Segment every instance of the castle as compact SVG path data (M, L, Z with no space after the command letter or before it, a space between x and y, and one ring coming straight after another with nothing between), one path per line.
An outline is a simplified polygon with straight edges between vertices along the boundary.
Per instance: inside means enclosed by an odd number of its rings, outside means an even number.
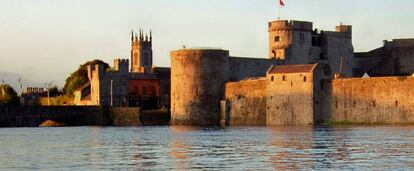
M313 22L277 20L268 23L269 41L269 58L251 58L230 56L229 51L221 49L200 49L184 48L171 52L171 68L154 67L152 59L152 34L146 35L140 30L139 35L131 35L131 68L129 68L129 59L115 59L113 68L106 70L100 65L92 65L87 67L89 82L75 92L75 104L130 107L138 107L142 109L171 108L171 125L271 125L311 125L327 122L376 123L401 124L414 123L414 102L410 100L414 92L411 88L414 83L414 77L406 77L414 73L414 39L399 39L391 41L384 41L384 47L367 52L354 53L352 42L352 26L339 24L334 31L321 31L314 29ZM375 77L361 78L362 75Z
M163 107L163 106L168 107L170 102L170 68L156 67L153 64L152 41L152 33L144 35L144 33L141 29L138 36L132 32L131 39L131 68L129 68L129 59L114 59L114 64L112 68L105 70L103 65L93 65L87 66L87 70L89 82L78 89L75 93L75 105L82 105L112 106L119 107L139 107L143 109L155 109Z
M391 42L386 41L385 47L366 53L354 53L352 42L352 26L339 24L334 31L319 31L313 27L311 22L278 20L269 23L269 59L230 57L228 50L216 49L182 49L171 52L171 125L272 125L311 125L326 122L379 123L414 123L414 103L409 99L414 93L410 88L414 83L414 77L404 77L414 71L414 54L410 45L413 40L395 40ZM396 76L394 77L358 78L365 73L375 73L375 76Z

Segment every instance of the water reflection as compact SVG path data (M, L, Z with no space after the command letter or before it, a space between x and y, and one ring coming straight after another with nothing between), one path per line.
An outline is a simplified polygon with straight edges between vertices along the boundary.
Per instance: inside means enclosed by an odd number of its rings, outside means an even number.
M178 170L184 170L190 167L190 162L187 160L190 158L189 155L190 148L185 142L185 140L181 134L185 134L186 132L198 130L198 129L194 127L177 126L173 127L174 126L170 127L171 132L176 135L172 138L170 145L169 143L170 151L170 155L172 159L174 164L174 168Z
M121 128L99 127L57 128L38 128L0 129L0 170L31 170L35 169L44 170L146 170L150 169L159 170L187 170L192 169L215 170L231 169L242 170L323 170L327 169L338 170L356 170L367 169L371 170L406 169L414 169L414 127L245 127L223 128L175 127L131 127Z

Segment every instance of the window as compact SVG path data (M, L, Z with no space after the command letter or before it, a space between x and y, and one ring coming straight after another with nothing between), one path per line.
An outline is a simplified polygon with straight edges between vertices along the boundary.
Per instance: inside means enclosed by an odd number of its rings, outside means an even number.
M147 95L148 91L147 93L147 88L144 86L143 85L142 91L142 95Z
M304 82L308 81L307 80L306 76L304 76L303 79Z
M317 46L317 38L316 37L312 37L312 46Z
M151 86L150 90L151 88L151 96L155 96L156 95L156 91L154 86Z
M274 80L274 76L271 76L271 82L275 81Z
M148 62L148 54L146 52L144 55L144 64L146 65L150 64Z
M133 65L138 65L138 61L135 59L138 58L138 53L134 53L133 61Z
M284 74L282 77L282 81L286 81L286 76Z
M326 55L323 53L320 54L320 59L323 60L327 59L326 58Z
M304 42L305 38L304 32L300 32L300 39L302 43Z
M276 59L277 59L277 54L275 50L272 50L273 58Z
M138 95L139 94L139 90L137 86L135 86L134 85L132 94L134 95Z
M313 36L312 37L312 46L320 47L322 43L321 41L321 37Z
M276 42L280 42L280 36L275 36L274 41Z

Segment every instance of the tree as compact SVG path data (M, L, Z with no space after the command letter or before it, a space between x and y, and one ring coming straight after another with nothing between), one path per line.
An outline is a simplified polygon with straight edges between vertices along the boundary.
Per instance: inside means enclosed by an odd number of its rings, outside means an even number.
M89 65L93 65L100 64L104 66L104 70L108 69L109 68L109 64L106 63L101 60L95 59L96 60L89 61L79 66L80 67L67 78L64 86L63 91L67 96L73 96L74 91L82 86L88 82L87 71L86 67Z
M19 97L18 96L16 92L10 85L6 84L1 84L0 87L0 105L4 105L8 106L13 105L19 105L20 103Z
M53 87L48 88L49 95L50 97L54 97L59 96L63 94L61 90L59 90L57 86L53 86Z

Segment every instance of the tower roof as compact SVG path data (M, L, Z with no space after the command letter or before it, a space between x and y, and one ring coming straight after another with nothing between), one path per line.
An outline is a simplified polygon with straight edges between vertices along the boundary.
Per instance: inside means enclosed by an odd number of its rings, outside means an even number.
M285 73L309 73L313 72L315 68L316 68L318 64L303 64L299 65L283 65L273 66L269 69L268 73L270 74Z

